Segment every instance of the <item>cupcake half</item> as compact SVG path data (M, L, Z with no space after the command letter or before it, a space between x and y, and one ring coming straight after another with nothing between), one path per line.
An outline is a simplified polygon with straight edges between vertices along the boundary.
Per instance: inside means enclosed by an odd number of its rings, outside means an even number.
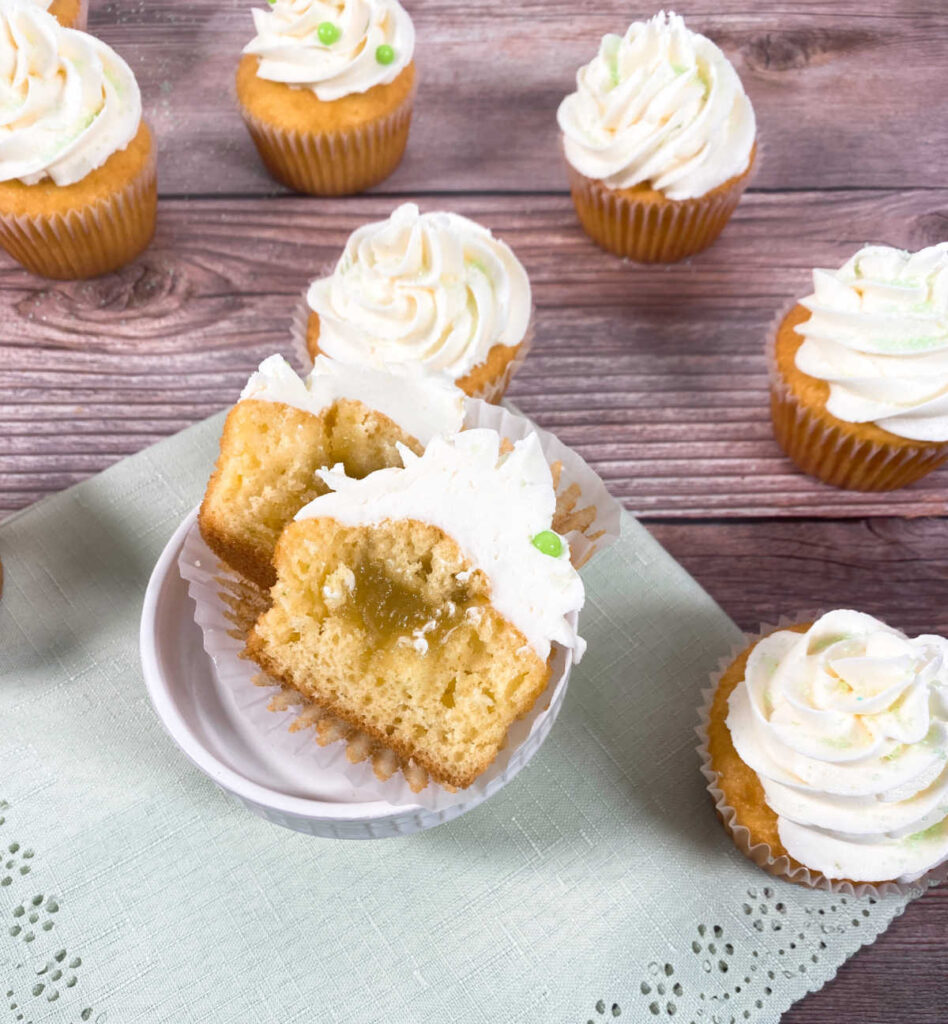
M509 247L481 225L458 214L439 212L421 214L414 203L399 206L387 220L365 225L352 234L332 274L314 281L307 292L306 348L314 359L320 352L337 360L358 365L413 364L449 377L468 395L498 402L526 354L531 337L532 303L530 284L525 269Z
M5 112L0 130L0 245L29 270L47 277L67 279L85 278L112 271L134 259L147 246L154 232L157 200L155 149L150 131L144 122L138 85L130 68L109 46L84 33L62 27L53 16L26 0L4 0L0 5L0 104Z
M280 537L275 554L277 581L270 594L271 603L248 635L247 653L268 675L449 786L468 787L493 762L514 722L529 711L550 680L554 643L571 649L578 660L584 646L571 622L585 600L582 581L570 562L568 543L551 529L556 502L551 474L535 434L502 453L502 437L493 430L472 428L449 439L435 438L419 458L403 447L404 468L384 469L357 482L336 471L319 474L332 491L304 507Z
M761 636L726 669L717 683L708 714L704 770L722 818L741 850L770 872L804 884L823 887L904 885L941 870L948 860L948 640L932 634L911 638L868 615L840 609L816 620Z
M711 40L688 29L678 15L661 13L646 22L634 22L623 36L604 35L597 55L577 73L577 90L562 101L558 113L574 204L585 231L601 246L617 255L644 262L673 262L704 249L715 240L731 216L750 177L756 153L754 111L733 66Z
M445 380L414 367L374 368L346 366L320 356L311 374L303 381L280 355L266 359L252 376L226 419L221 438L219 458L202 502L198 523L205 542L223 561L259 587L269 587L274 581L273 552L282 530L305 504L329 490L316 471L340 465L350 477L360 478L384 467L401 465L400 445L419 455L434 436L461 430L465 412L464 394Z
M373 186L391 174L402 158L408 138L415 84L414 29L410 18L398 0L271 0L268 10L253 10L256 36L245 48L237 73L237 95L243 118L264 163L275 179L300 192L324 195L355 193Z
M859 490L892 490L916 481L948 459L948 242L911 253L885 246L865 246L837 270L813 270L814 291L784 316L771 343L771 405L776 438L789 457L804 471L832 485Z

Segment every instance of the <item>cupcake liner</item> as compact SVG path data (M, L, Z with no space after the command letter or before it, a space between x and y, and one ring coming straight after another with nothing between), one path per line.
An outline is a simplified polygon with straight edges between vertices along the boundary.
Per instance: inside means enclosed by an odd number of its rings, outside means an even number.
M777 857L767 842L753 842L749 829L737 823L737 810L728 803L718 783L718 774L711 766L708 732L712 705L721 678L735 659L749 647L776 630L789 628L802 622L814 621L826 613L822 610L808 610L794 617L781 616L776 624L761 623L758 633L744 633L743 637L720 662L710 677L710 687L702 691L702 703L699 709L699 723L694 729L700 741L696 749L701 762L700 767L719 818L739 851L750 860L773 876L818 890L860 897L867 896L880 897L888 894L917 895L920 887L925 888L948 879L948 862L942 863L912 882L853 883L847 880L835 880L799 864L794 866L787 854Z
M523 337L519 343L514 357L507 365L501 375L485 383L472 397L491 403L497 403L501 401L514 376L522 366L533 345L535 334L536 307L534 303L531 308L528 324ZM295 355L307 371L312 369L313 359L308 349L307 340L309 319L312 312L306 297L309 289L308 285L292 312L290 329L291 339L291 354ZM316 274L316 278L327 276L332 273L335 267L334 263Z
M406 148L413 107L414 89L396 110L355 128L339 132L309 132L287 131L268 124L242 109L242 115L262 160L272 176L294 190L314 195L343 195L361 192L387 178L399 164Z
M113 271L135 259L148 245L154 232L157 204L156 156L153 148L148 160L138 175L123 188L112 195L85 206L60 213L36 216L0 214L0 244L16 260L33 273L52 279L72 280L93 277Z
M890 491L914 483L948 460L948 442L937 445L888 445L851 435L844 428L827 423L795 396L779 370L776 355L776 342L779 326L796 303L792 303L780 312L772 324L768 337L767 357L770 381L771 413L775 437L782 450L800 470L830 485L858 491Z
M688 200L656 202L638 201L581 174L567 161L572 199L584 230L601 247L621 257L644 263L673 263L699 252L712 244L730 219L749 181L756 162L756 155L752 155L750 166L744 173L703 196Z
M509 727L505 746L490 767L467 789L454 791L437 784L428 784L423 769L404 763L374 740L324 713L310 701L274 682L271 690L254 663L242 657L247 620L234 613L236 604L247 604L252 614L266 602L265 595L222 566L203 542L196 524L188 533L178 563L196 607L195 619L202 630L205 650L212 658L221 687L230 693L241 713L258 729L269 732L315 726L318 742L303 742L295 756L310 758L319 769L341 772L351 784L395 806L420 805L433 812L458 804L473 804L489 797L517 774L544 742L562 705L573 660L572 652L555 645L551 679L529 713ZM580 565L618 539L621 509L592 469L573 451L523 417L480 400L470 400L465 425L491 427L513 442L535 432L556 474L560 524L576 527L565 531L574 563Z

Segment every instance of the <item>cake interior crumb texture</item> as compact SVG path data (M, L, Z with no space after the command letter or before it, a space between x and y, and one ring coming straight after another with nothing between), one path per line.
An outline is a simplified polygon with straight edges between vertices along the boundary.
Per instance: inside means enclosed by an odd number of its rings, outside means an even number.
M491 606L488 576L470 566L456 542L438 527L412 520L385 521L366 526L347 526L327 517L293 522L281 535L274 554L278 580L271 593L271 607L261 615L248 637L247 654L270 674L428 771L437 782L466 788L489 766L503 746L510 724L530 710L550 679L550 666L528 645L525 636Z
M199 524L204 541L225 563L260 586L270 587L276 579L272 563L274 547L283 529L306 503L328 490L315 472L341 462L350 477L361 478L378 469L402 464L396 445L399 441L420 455L421 444L386 416L354 400L338 400L317 416L280 403L249 399L238 402L227 416L221 438L220 455L200 509Z

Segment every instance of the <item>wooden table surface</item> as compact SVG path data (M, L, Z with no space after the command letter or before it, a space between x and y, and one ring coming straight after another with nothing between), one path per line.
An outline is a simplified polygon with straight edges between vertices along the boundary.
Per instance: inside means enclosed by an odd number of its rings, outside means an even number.
M420 85L408 153L399 171L373 194L333 201L286 195L264 174L235 109L232 80L238 52L252 32L248 0L92 0L90 29L115 47L134 67L159 144L161 202L156 240L141 260L115 275L84 283L51 283L32 277L0 253L0 515L59 490L231 403L260 358L286 348L290 318L306 282L338 254L347 234L366 219L384 217L402 197L476 217L512 244L531 274L537 305L537 342L509 394L527 413L583 453L625 503L743 627L805 608L855 606L910 631L948 633L948 470L888 496L833 491L795 472L771 438L763 341L777 313L807 290L812 266L838 266L865 240L915 248L948 239L948 109L948 14L942 0L900 0L876 6L850 0L682 2L678 11L719 43L736 66L758 113L760 168L728 230L711 250L680 265L650 268L624 264L593 247L576 224L558 146L555 108L601 36L653 11L615 0L581 4L564 0L406 0L417 26ZM943 1024L948 1018L948 886L917 900L879 941L846 964L834 981L787 1012L786 1024Z

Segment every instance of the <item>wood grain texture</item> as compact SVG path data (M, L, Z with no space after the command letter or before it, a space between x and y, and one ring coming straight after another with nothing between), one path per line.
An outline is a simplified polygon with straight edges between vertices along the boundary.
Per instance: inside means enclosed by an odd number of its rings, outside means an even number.
M761 149L757 188L941 186L948 157L948 135L918 116L919 105L940 95L934 72L948 63L948 24L936 0L867 5L854 2L684 2L675 5L694 27L711 36L734 62L757 111ZM408 0L418 33L416 54L421 83L407 156L400 170L379 188L385 192L484 190L566 191L555 116L560 99L573 89L576 69L592 57L604 32L623 32L630 20L651 13L620 0L582 5L560 0L507 3L495 0L460 6L450 0ZM241 49L253 35L249 0L113 0L91 4L90 29L120 50L140 79L147 113L160 138L160 186L164 194L271 193L281 190L262 170L236 109L232 80Z
M645 517L942 514L948 504L948 471L938 471L913 487L889 494L862 494L832 489L796 472L772 440L763 344L777 312L809 289L811 266L837 266L867 237L916 248L948 236L948 190L750 194L717 246L689 261L665 268L626 264L597 249L580 230L567 197L458 196L450 206L490 225L514 246L530 273L537 305L537 342L509 394L522 408L592 462L626 506ZM94 471L234 401L252 368L272 351L287 351L291 316L310 278L337 257L348 234L362 222L389 214L393 199L318 200L287 198L163 201L155 243L140 261L116 275L81 283L41 282L5 260L0 266L0 302L6 310L0 348L0 508L11 510ZM423 208L443 206L441 199L422 197Z

